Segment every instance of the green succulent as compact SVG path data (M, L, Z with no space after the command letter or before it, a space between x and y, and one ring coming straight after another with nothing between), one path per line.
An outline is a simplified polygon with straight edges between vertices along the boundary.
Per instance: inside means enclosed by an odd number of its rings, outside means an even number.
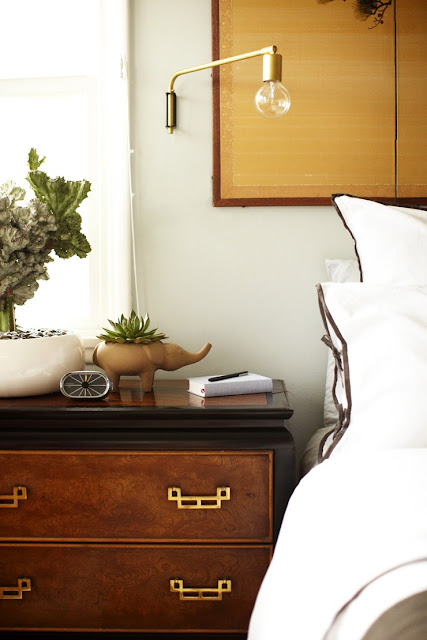
M156 333L158 328L148 331L150 320L148 314L140 318L133 309L128 319L123 315L115 322L108 320L113 329L103 328L104 333L96 337L107 342L124 343L149 344L168 338L163 332Z

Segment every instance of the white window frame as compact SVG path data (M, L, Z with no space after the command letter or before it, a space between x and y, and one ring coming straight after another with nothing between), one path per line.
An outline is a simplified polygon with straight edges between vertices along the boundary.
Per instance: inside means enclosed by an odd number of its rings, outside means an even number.
M87 349L87 362L91 362L91 353L97 341L96 336L109 318L115 319L122 313L127 313L131 310L132 290L132 206L129 129L128 44L128 0L100 0L99 5L100 51L100 65L97 77L89 76L0 79L0 95L44 95L54 91L87 95L90 126L89 155L90 179L93 185L90 194L90 213L87 236L92 246L89 277L93 312L88 326L72 328L81 334Z

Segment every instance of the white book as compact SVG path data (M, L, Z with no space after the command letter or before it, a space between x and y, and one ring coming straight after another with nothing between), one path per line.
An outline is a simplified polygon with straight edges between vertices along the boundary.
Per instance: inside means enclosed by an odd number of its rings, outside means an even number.
M273 382L271 378L252 373L246 375L210 382L208 378L215 376L209 376L189 378L189 386L188 391L193 394L203 397L209 397L271 392L273 387Z

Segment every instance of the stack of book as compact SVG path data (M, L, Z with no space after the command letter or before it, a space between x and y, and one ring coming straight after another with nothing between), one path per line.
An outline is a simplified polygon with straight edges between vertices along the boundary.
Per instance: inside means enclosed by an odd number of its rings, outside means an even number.
M252 373L247 373L233 376L210 376L189 378L189 386L188 391L193 394L203 397L210 397L271 392L273 388L273 383L272 379L264 376Z

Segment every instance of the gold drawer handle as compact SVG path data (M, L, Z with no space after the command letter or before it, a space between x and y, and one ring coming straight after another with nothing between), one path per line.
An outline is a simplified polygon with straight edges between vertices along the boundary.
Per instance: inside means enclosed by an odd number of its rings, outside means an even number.
M19 506L18 501L22 499L23 500L27 500L27 491L26 487L18 486L14 486L11 495L0 495L0 508L16 508Z
M31 580L28 578L22 578L18 580L18 586L10 587L0 587L0 599L22 599L22 593L25 591L31 591Z
M168 487L168 501L176 501L178 509L220 509L223 500L230 500L230 487L218 487L217 490L216 496L182 496L180 487Z
M207 588L203 587L199 588L189 588L183 586L184 581L181 579L170 579L170 591L179 593L180 600L222 600L222 594L231 592L231 580L224 579L218 580L218 586L215 588Z

